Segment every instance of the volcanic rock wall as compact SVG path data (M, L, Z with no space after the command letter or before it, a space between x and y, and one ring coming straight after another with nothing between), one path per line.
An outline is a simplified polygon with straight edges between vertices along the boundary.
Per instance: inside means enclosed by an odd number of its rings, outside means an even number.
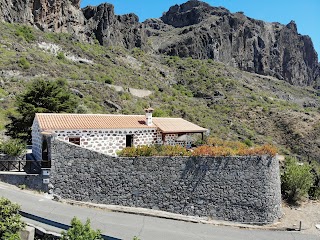
M125 206L149 208L188 215L211 217L217 219L254 223L266 223L276 221L281 215L281 205L280 178L278 161L274 158L265 156L233 157L219 157L215 158L209 157L148 157L126 158L115 158L82 148L76 145L53 139L51 151L52 166L50 180L54 187L54 193L64 198L97 203L121 205Z

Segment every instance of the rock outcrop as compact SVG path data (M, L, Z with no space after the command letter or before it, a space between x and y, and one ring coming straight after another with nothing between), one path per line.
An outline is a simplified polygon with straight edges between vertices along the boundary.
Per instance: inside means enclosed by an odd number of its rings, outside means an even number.
M28 0L24 1L4 0L0 0L0 20L8 22L25 23L33 25L44 31L65 32L73 33L77 35L81 34L84 23L84 19L83 14L79 11L80 7L80 0L54 0L50 1L44 0Z
M46 0L28 0L24 1L4 0L0 0L0 20L8 22L24 23L32 25L44 31L61 32L71 33L77 39L88 41L92 41L94 36L104 46L119 45L129 49L136 47L143 47L146 41L143 27L139 22L138 17L134 14L128 14L119 16L115 15L113 5L109 4L102 4L95 7L89 6L80 10L80 0L54 0L50 1Z
M162 22L157 22L156 27L162 26L160 30L155 31L155 25L147 21L145 23L148 30L148 33L152 35L155 43L154 46L160 53L183 57L188 57L204 59L213 59L241 69L247 71L276 77L287 81L295 85L312 85L319 74L318 71L318 57L315 51L310 37L301 35L297 31L297 25L292 21L287 25L283 25L279 23L269 23L249 18L240 12L234 14L230 13L227 9L212 7L205 3L193 0L181 5L176 5L170 8L161 18ZM173 30L164 27L165 23L173 28ZM156 33L162 30L162 34Z
M181 5L175 5L159 19L148 19L144 23L140 23L138 18L135 14L115 15L113 4L102 4L96 7L90 6L80 10L80 0L0 0L0 20L10 22L28 23L44 31L63 32L71 33L77 39L91 41L95 38L104 46L122 46L129 49L139 47L145 50L151 49L156 53L166 54L174 56L187 57L202 59L213 59L238 68L242 70L276 77L295 85L316 85L320 74L317 52L316 54L310 37L301 35L297 31L297 27L294 22L284 25L277 23L269 23L246 17L242 12L230 13L227 9L219 7L213 7L201 1L191 0Z
M142 26L139 22L139 18L134 14L128 14L119 16L115 15L114 10L114 6L110 4L105 3L98 6L97 7L89 6L83 9L83 13L85 17L86 21L86 34L89 36L94 34L97 40L103 45L108 46L113 45L118 45L123 46L129 49L136 47L143 48L146 38L145 32Z

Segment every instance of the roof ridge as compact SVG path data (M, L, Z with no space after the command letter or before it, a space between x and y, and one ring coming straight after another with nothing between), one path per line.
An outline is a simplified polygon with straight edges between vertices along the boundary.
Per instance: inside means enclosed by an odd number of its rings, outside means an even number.
M130 117L135 116L143 117L146 115L134 115L118 114L87 114L71 113L36 113L36 115L64 115L81 116L126 116Z
M153 117L153 119L181 119L185 120L186 121L188 120L183 119L183 118L175 117Z

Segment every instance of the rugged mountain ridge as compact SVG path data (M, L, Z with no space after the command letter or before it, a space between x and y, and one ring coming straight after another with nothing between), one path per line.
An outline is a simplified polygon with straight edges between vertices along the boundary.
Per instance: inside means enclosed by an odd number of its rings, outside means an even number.
M161 38L161 44L156 47L160 53L175 55L182 57L190 57L204 59L213 59L241 69L247 71L276 77L279 79L283 79L295 85L312 85L318 75L318 57L315 51L310 37L301 35L297 31L297 26L293 21L286 25L278 23L269 23L257 20L247 17L241 12L233 14L224 8L213 7L205 3L198 1L190 1L184 4L171 7L161 18L163 23L174 27L174 30L168 31L159 35L158 30L149 32L154 35L155 42L160 42L157 38ZM145 24L155 28L147 22Z
M80 0L69 1L65 0L28 0L24 1L0 0L0 20L11 22L27 23L35 26L44 31L63 32L72 33L75 38L89 42L97 39L101 45L110 46L118 45L130 49L137 47L157 53L183 57L189 57L201 59L213 59L242 70L275 77L285 80L294 85L314 85L320 74L317 52L316 54L310 37L301 35L297 31L297 27L294 22L284 25L277 23L268 23L247 17L241 12L233 14L224 8L211 6L201 1L192 0L180 5L173 6L159 19L150 19L140 24L138 17L134 14L115 15L113 5L105 3L96 7L90 6L80 10Z

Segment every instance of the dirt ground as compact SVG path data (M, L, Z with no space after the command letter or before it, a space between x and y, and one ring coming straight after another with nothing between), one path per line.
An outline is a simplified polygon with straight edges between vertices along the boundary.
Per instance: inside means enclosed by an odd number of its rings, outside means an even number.
M288 228L299 229L300 220L302 223L302 232L308 234L319 235L320 240L320 230L315 227L316 223L320 225L320 201L307 201L302 203L298 206L290 206L283 202L282 207L284 215L283 216L279 223L276 224L277 227L282 228Z

